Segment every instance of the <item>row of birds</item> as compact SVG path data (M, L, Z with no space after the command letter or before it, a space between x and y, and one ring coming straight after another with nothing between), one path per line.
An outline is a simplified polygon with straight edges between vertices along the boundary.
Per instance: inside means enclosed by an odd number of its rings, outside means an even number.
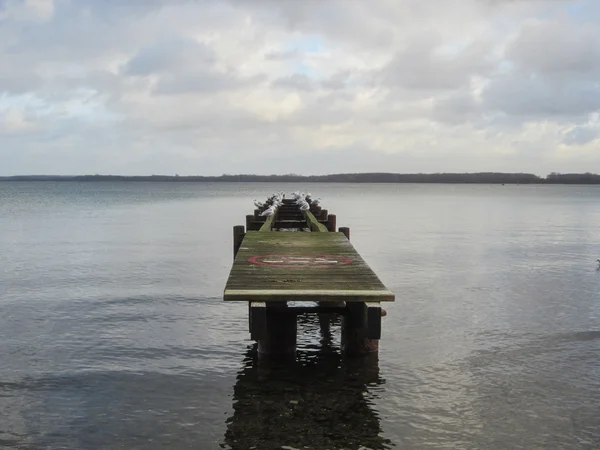
M283 203L284 196L286 195L282 192L271 195L264 203L254 200L254 205L258 208L266 208L261 214L261 216L272 216ZM298 191L291 193L293 199L295 200L295 204L299 206L300 211L305 211L309 210L311 205L317 206L320 202L320 198L313 199L310 193L305 194Z

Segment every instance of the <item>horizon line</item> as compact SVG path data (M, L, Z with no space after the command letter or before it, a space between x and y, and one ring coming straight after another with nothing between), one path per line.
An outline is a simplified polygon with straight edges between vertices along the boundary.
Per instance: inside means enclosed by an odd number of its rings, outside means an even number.
M37 173L9 175L0 175L0 178L31 177L52 177L57 178L61 177L65 178L84 177L125 177L129 178L140 177L162 177L185 178L193 177L210 178L233 177L322 177L346 175L421 175L423 176L432 175L520 175L535 176L541 178L544 176L529 172L508 172L486 171L476 171L472 172L341 172L322 174L310 174L308 175L293 173L260 174L256 173L225 173L218 175L205 175L195 174L191 175L169 174L149 174L127 175L110 173L106 174L91 173L62 175ZM558 172L554 171L545 175L545 177L552 175L587 175L598 176L598 174L591 172Z

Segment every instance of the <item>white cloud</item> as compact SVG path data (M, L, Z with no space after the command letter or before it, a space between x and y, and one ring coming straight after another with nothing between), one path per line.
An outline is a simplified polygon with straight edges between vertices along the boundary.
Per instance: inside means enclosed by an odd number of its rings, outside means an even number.
M209 1L113 0L10 0L0 4L0 149L0 174L36 172L43 160L46 173L157 173L166 170L183 174L218 174L226 172L287 173L323 173L350 170L416 172L494 170L544 172L557 171L590 171L600 155L597 115L600 110L600 5L594 0L448 0L443 2L415 0L306 0Z
M28 118L23 110L11 108L3 112L0 112L0 135L32 132L38 130L35 122Z
M0 4L0 19L8 20L16 22L43 22L51 20L54 14L55 10L54 0L4 0L6 1Z

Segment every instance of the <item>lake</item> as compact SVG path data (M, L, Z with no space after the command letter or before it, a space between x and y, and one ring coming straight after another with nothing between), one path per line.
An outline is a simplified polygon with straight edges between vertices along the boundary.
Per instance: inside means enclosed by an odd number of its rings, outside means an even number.
M324 184L84 182L1 182L0 193L0 447L10 449L278 449L518 449L600 449L600 271L600 186L377 184ZM223 304L222 295L232 262L232 228L254 210L253 199L263 200L273 192L310 191L337 219L337 225L350 227L352 244L397 298L387 309L378 359L362 363L340 357L339 322L324 336L314 316L299 317L298 359L288 365L258 361L248 334L246 304Z

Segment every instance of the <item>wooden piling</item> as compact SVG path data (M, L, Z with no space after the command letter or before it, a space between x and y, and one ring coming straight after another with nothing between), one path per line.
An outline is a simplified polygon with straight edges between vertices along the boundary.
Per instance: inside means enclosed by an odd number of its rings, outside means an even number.
M286 302L276 302L281 304L274 305L272 302L262 308L260 319L257 320L257 315L255 314L252 319L253 337L258 343L258 350L259 356L271 356L292 355L296 353L297 330L297 321L296 312L292 309L287 307ZM254 309L253 304L251 309Z
M350 228L348 227L341 227L337 230L340 232L344 234L349 241L350 239Z
M342 350L346 356L360 356L378 352L381 326L380 327L381 315L376 319L374 311L369 311L367 303L357 302L355 303L347 303L346 308L346 313L343 318L342 329ZM378 318L379 326L373 324ZM378 330L379 336L376 335Z
M238 225L233 227L233 245L234 259L237 254L245 235L244 226L242 225Z
M328 215L327 224L327 228L329 232L335 232L336 228L336 215L334 214L330 214Z
M255 217L254 215L246 215L246 230L249 231L254 229L254 225Z

